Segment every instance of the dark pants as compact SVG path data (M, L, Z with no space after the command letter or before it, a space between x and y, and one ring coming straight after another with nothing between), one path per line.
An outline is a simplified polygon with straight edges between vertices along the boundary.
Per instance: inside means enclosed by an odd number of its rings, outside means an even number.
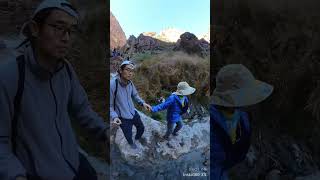
M87 159L83 154L79 153L79 159L80 163L78 171L76 177L72 180L97 180L97 174L95 170L91 165ZM27 175L27 180L42 180L42 178L37 176L31 175Z
M95 170L91 165L87 159L83 154L79 153L80 165L78 171L78 173L74 179L75 180L97 180L97 174Z
M168 137L171 135L169 134L174 134L176 133L182 128L183 124L181 120L175 123L169 122L167 122L167 131L165 136ZM176 124L176 126L174 129L174 124Z
M140 115L136 112L133 118L134 119L130 119L120 118L122 122L122 124L120 126L123 132L125 137L129 144L133 144L132 135L132 126L134 125L136 127L137 131L135 138L136 139L142 138L141 137L144 132L144 126L141 120Z

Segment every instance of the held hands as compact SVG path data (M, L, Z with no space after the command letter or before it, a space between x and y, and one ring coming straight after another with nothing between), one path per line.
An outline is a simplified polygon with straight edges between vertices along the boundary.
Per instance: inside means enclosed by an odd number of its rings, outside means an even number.
M152 111L152 107L148 104L147 103L143 103L144 108L148 111L151 112Z

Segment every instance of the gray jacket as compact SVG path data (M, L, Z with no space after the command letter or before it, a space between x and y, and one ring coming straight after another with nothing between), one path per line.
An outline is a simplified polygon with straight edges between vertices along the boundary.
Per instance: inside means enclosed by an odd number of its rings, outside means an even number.
M144 102L140 97L133 83L130 80L129 84L125 85L121 83L120 82L120 78L121 77L117 76L110 80L110 120L112 120L117 117L119 117L127 119L133 119L134 114L136 109L135 109L133 101L134 100L140 105L142 106ZM118 79L118 84L117 93L116 97L115 97L114 96L116 88L116 79ZM114 102L114 98L115 98L115 105Z
M49 180L53 179L70 180L74 177L79 165L79 160L78 145L71 124L69 114L82 125L89 130L95 133L97 137L102 139L106 138L107 127L102 118L97 115L91 108L87 96L74 71L70 65L71 79L67 70L67 62L61 62L59 67L54 73L50 73L41 68L34 57L32 48L30 46L24 51L25 61L25 74L24 89L21 104L21 110L17 125L16 150L16 154L12 153L10 137L11 135L11 123L13 116L14 109L13 102L17 91L18 81L18 71L17 64L15 59L11 59L6 62L1 64L0 69L0 174L0 179L12 179L18 175L23 175L27 172Z

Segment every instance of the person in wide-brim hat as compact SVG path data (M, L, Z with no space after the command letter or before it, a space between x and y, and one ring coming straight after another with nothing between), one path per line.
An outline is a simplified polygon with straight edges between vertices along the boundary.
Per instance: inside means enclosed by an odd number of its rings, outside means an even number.
M223 67L218 73L216 79L216 87L213 93L212 99L212 103L216 105L228 107L240 107L252 105L256 104L262 101L267 98L271 94L273 90L273 86L261 81L255 79L249 70L244 66L240 64L233 64Z
M272 94L273 86L261 81L255 79L251 72L244 66L240 64L230 64L221 68L216 77L216 87L214 90L211 101L210 112L210 117L211 137L210 148L211 152L210 175L214 180L224 180L228 179L227 174L228 169L240 162L245 158L250 146L251 129L250 126L248 113L240 109L242 107L254 105L264 100Z
M164 137L164 139L169 140L169 138L171 134L175 136L179 135L178 134L178 132L182 127L183 126L182 119L182 114L186 113L188 109L189 105L189 101L187 97L189 95L193 94L196 90L196 89L192 87L186 82L180 82L177 86L177 90L170 95L164 102L158 105L152 107L151 112L156 112L161 111L167 109L167 131ZM176 125L174 129L174 127L175 123Z
M175 93L177 95L185 96L190 95L194 93L196 89L190 86L189 85L187 82L181 82L177 85L177 89Z

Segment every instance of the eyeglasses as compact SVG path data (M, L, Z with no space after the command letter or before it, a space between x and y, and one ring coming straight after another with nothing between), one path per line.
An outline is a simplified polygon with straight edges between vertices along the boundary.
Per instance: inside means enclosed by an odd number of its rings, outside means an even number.
M48 23L44 23L47 25L53 28L55 33L55 35L60 36L58 37L63 37L67 32L70 37L74 37L74 35L78 32L78 28L73 26L69 28L70 27L65 27L61 25L57 25Z

